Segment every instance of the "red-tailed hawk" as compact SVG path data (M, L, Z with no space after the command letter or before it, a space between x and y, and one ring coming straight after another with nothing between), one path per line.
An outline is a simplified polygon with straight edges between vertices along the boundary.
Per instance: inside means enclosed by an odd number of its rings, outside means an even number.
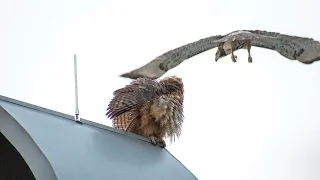
M183 120L183 111L184 89L183 83L181 78L175 76L171 76L159 81L157 81L147 78L139 78L123 88L117 90L113 92L114 97L110 102L108 106L106 115L112 119L113 127L126 131L128 131L151 139L151 143L155 145L159 144L162 148L166 146L164 138L168 137L171 141L180 136Z
M125 77L133 79L140 77L148 77L152 79L159 78L169 70L177 66L185 60L203 52L218 47L218 49L215 55L215 60L217 61L221 58L230 54L233 62L236 62L237 56L234 55L234 52L240 49L248 49L248 62L252 63L251 51L251 47L254 46L268 49L276 51L286 58L292 60L297 60L302 63L306 64L310 64L316 61L320 60L320 42L310 38L294 36L272 32L256 30L238 30L225 35L218 35L198 40L198 41L190 43L169 51L157 57L152 61L141 67L128 73L120 75L121 77Z

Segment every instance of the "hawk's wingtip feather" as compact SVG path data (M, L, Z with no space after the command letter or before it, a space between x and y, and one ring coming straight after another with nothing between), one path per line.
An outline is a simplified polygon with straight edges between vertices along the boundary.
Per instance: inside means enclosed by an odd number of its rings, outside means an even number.
M126 73L119 75L119 77L132 79L136 79L139 77L134 75L130 72L128 73Z
M128 78L129 74L130 73L125 73L120 75L119 76L119 77L123 77Z

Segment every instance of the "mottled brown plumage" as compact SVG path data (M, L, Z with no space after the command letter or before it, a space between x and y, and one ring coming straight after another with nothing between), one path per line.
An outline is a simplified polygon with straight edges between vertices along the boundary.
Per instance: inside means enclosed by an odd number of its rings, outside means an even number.
M180 136L183 120L183 110L184 88L183 83L181 78L175 76L171 76L159 81L157 81L147 78L139 78L123 88L117 90L113 92L114 97L109 103L106 115L112 119L113 127L126 131L128 131L151 139L151 143L155 145L159 143L161 147L165 147L166 145L164 138L170 138L171 141Z

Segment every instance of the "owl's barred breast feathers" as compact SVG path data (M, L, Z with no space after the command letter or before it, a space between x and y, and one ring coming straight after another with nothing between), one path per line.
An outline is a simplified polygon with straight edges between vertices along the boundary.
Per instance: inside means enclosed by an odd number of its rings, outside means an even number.
M168 137L173 140L181 134L182 123L184 118L183 115L183 110L184 88L181 78L174 76L170 76L158 81L147 78L141 77L122 88L118 89L113 93L114 97L110 102L108 106L106 116L112 119L113 127L138 134L147 137L154 137L161 139Z

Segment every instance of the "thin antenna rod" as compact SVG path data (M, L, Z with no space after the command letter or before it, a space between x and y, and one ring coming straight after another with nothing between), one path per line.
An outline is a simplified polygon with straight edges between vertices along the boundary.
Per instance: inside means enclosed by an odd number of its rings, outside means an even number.
M74 54L74 70L75 86L75 121L80 122L79 114L78 103L78 89L77 74L77 61L76 54Z

